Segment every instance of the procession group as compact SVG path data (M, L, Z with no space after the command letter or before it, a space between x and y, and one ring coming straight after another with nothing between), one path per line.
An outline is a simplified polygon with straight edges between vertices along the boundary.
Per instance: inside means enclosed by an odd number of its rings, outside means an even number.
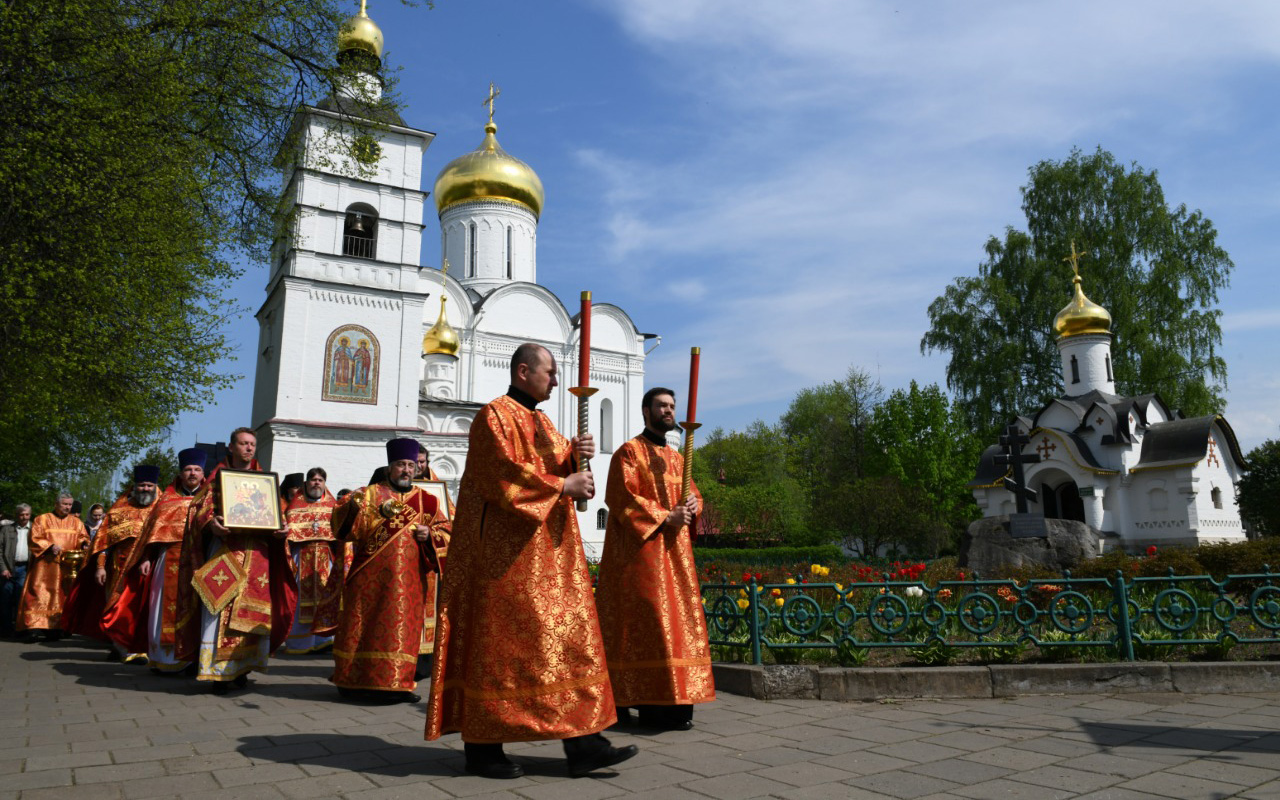
M58 637L65 631L111 643L110 659L145 661L155 672L192 675L222 693L246 688L250 671L265 670L272 653L333 651L333 682L344 697L361 702L417 702L416 683L429 675L425 739L461 732L467 772L494 778L518 778L524 770L503 752L503 743L560 738L574 778L635 756L636 746L615 747L600 733L634 708L636 725L665 730L691 729L693 705L715 699L707 634L689 536L701 501L695 486L682 497L683 457L665 442L675 424L675 392L654 387L642 399L643 431L612 454L605 498L610 512L596 586L586 560L573 502L595 496L595 479L584 463L596 454L590 434L566 439L537 408L558 384L557 363L546 348L527 342L513 353L509 393L481 407L474 420L456 507L413 483L432 478L426 449L413 439L393 439L386 444L387 460L366 486L334 498L320 466L281 481L282 526L277 530L248 530L229 524L218 478L220 470L258 471L255 433L246 427L232 432L226 460L207 469L203 450L183 450L177 477L161 490L157 467L137 466L131 491L113 504L92 543L68 496L29 525L27 574L18 609L18 630ZM75 580L67 581L68 551L88 555Z

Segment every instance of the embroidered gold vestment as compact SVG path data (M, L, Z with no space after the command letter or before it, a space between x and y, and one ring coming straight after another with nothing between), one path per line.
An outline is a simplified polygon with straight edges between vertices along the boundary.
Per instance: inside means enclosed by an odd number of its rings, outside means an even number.
M143 580L136 567L144 560L157 561L161 550L166 551L164 565L160 644L172 648L176 639L178 580L181 561L179 557L188 514L194 495L188 495L177 489L176 481L165 488L152 507L152 513L146 518L122 573L124 577L119 584L116 593L108 599L103 625L111 640L130 652L145 652L147 648L146 616L147 588L156 575Z
M65 585L64 574L69 570L51 550L52 545L58 545L63 551L82 549L89 544L88 531L78 516L71 514L61 518L51 512L36 517L31 526L29 545L30 558L27 578L19 604L16 630L39 629L55 630L61 627L64 602L69 587Z
M599 732L617 720L589 575L572 499L561 495L564 480L574 469L570 444L543 415L504 395L481 408L471 426L467 459L459 494L447 567L443 573L435 659L424 736L430 740L458 730L465 742L484 743L564 738Z
M336 542L331 526L331 518L337 501L327 491L318 501L310 501L303 491L287 507L284 518L288 534L287 539L295 556L294 567L298 586L297 621L314 635L327 635L336 629L342 594L344 566L340 544Z
M436 498L416 486L401 494L384 482L355 491L333 512L334 529L353 546L353 560L344 586L342 607L333 650L335 665L332 681L341 688L410 691L416 686L415 672L419 655L423 652L424 624L428 614L427 575L437 569L434 553L446 550L449 524L438 508ZM432 529L433 545L422 545L413 537L416 525L427 525Z
M708 636L688 525L675 529L662 524L672 509L681 502L683 457L673 449L638 436L621 445L611 459L606 496L609 513L596 597L615 702L619 706L693 704L715 699Z

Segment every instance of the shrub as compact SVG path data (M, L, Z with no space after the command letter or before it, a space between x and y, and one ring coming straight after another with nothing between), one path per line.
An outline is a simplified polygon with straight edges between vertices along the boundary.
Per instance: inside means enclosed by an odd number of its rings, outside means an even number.
M805 547L734 548L693 547L695 562L702 563L710 562L761 565L780 565L796 563L822 563L826 564L843 562L849 560L838 545L829 544Z

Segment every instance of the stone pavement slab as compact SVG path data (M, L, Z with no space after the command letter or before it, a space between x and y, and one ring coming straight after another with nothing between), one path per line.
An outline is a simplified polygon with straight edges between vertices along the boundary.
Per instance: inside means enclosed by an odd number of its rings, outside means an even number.
M79 639L29 645L0 640L0 691L7 717L0 745L0 800L151 798L358 798L372 800L435 797L483 800L687 800L943 798L1084 798L1088 800L1280 798L1280 693L1186 694L1166 691L1123 695L1092 694L842 703L817 700L760 701L725 693L696 712L693 732L656 734L620 726L608 733L617 744L638 744L641 755L592 779L568 779L558 743L521 743L507 749L528 770L524 779L494 782L462 774L461 744L456 735L431 744L422 740L422 706L371 707L342 703L327 680L332 664L325 656L281 657L245 691L218 698L192 680L151 675L144 667L105 662L101 646Z

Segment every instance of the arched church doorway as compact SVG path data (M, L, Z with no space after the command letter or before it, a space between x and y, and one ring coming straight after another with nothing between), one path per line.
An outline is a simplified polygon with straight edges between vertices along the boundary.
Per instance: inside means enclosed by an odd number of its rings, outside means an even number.
M1055 470L1041 476L1039 488L1041 505L1046 518L1072 520L1085 522L1084 504L1077 485L1067 474Z

